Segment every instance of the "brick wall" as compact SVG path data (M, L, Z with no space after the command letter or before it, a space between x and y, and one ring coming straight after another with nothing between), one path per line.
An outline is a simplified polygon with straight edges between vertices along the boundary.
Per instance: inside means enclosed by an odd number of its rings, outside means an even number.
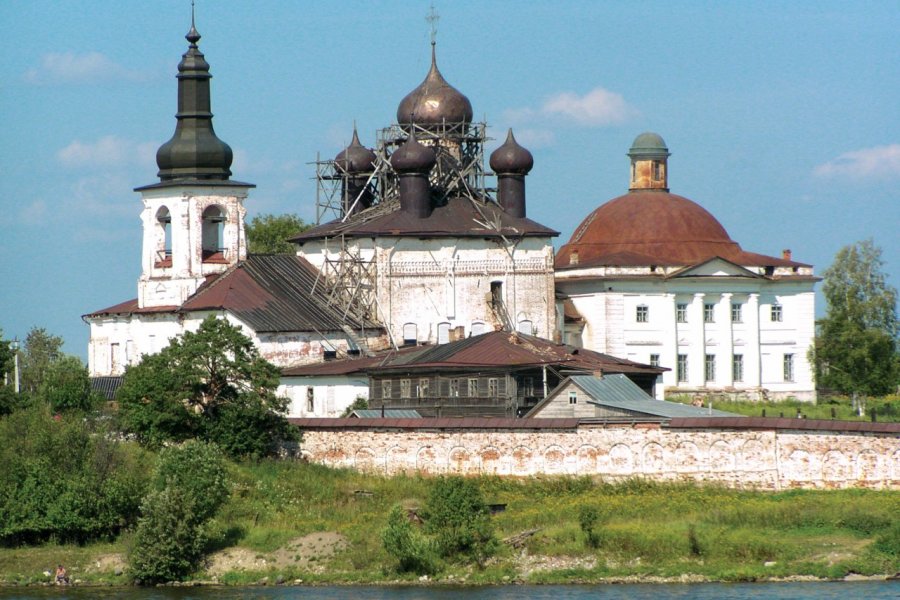
M613 481L639 476L661 481L688 480L716 482L730 486L766 489L863 487L900 489L900 438L893 432L852 432L779 429L672 428L656 424L580 425L544 429L465 427L406 428L365 425L314 424L311 419L296 423L303 429L302 454L307 460L329 466L354 468L364 471L390 474L419 471L430 474L460 473L467 474L483 473L512 476L548 474L590 475Z

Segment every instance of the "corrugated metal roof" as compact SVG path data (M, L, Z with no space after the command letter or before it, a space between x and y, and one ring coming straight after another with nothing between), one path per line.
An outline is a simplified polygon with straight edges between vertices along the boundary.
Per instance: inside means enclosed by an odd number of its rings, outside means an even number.
M104 376L100 377L91 377L90 380L92 390L101 394L108 400L115 400L116 395L124 380L124 376Z
M791 430L807 430L832 431L882 433L890 433L900 436L900 423L884 423L860 421L847 421L812 419L757 417L715 417L711 418L674 418L668 423L668 427L675 428L723 428L772 430L770 429Z
M464 418L371 419L343 418L289 418L288 422L302 429L451 429L499 429L512 430L577 429L579 419L530 419L467 417Z
M308 230L290 239L298 243L340 235L355 236L478 237L495 237L508 236L521 237L537 236L556 237L558 232L529 219L511 216L495 203L453 196L442 206L435 207L430 216L419 218L400 210L399 200L388 201L357 213L344 222L334 221ZM485 222L499 225L499 230L484 226Z
M411 409L382 409L357 409L352 412L351 417L365 419L418 419L422 418L418 411Z
M588 402L602 406L627 410L665 418L686 417L706 418L713 417L733 417L738 415L722 411L706 409L685 404L654 399L625 376L620 374L604 375L601 379L593 376L574 376L569 378L590 396Z

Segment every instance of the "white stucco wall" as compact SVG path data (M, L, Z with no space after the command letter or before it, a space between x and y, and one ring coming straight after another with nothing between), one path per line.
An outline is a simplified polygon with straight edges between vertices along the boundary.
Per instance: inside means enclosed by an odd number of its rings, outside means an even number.
M280 385L277 390L277 395L289 398L290 402L286 416L290 418L339 417L359 397L368 398L368 382L365 377L355 376L336 376L290 377L281 377ZM312 410L309 410L310 390L312 390Z

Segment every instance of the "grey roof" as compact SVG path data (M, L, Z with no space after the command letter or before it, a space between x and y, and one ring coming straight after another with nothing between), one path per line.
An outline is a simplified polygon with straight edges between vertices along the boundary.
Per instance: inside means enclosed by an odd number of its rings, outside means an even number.
M102 376L98 377L91 377L90 380L92 390L102 395L108 400L115 400L116 395L124 380L124 376Z
M422 418L419 412L413 409L383 409L357 409L351 413L350 417L369 419L378 418L401 419L409 419Z

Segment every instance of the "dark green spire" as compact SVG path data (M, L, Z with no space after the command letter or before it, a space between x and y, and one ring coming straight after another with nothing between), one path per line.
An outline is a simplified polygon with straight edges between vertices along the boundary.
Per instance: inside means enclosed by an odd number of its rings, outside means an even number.
M210 81L209 66L196 43L202 38L195 28L192 10L192 25L186 37L190 45L178 66L178 108L176 129L171 139L160 147L157 152L158 176L162 182L177 180L228 180L231 175L230 167L233 159L232 149L217 137L213 129L210 96Z

